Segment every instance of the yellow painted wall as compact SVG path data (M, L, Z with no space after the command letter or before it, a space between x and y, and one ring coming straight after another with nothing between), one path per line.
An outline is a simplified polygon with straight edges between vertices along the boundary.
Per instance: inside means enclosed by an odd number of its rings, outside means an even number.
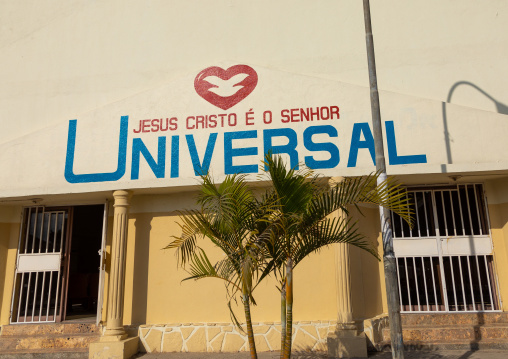
M180 235L180 228L177 224L178 216L176 209L192 208L194 193L167 195L156 198L149 196L133 196L133 205L129 217L127 246L124 312L124 324L188 323L193 322L231 322L230 316L226 304L226 291L222 282L216 279L205 279L198 281L181 281L189 275L183 269L178 267L174 250L162 250L172 240L171 235ZM295 268L295 294L294 313L296 321L336 320L337 314L336 255L334 246L309 256ZM386 311L383 265L371 255L357 248L350 248L353 313L355 319L371 318ZM268 278L255 290L254 295L258 305L252 308L252 320L260 322L273 321L280 321L280 295L273 279ZM362 208L363 216L353 211L353 215L358 219L361 231L383 252L379 232L378 209ZM201 243L212 261L221 257L220 253L205 241ZM112 217L109 217L108 252L112 234ZM239 306L236 311L240 320L243 320L243 310ZM107 294L102 308L107 308ZM108 254L107 267L109 271L110 258ZM103 309L103 321L107 310ZM149 209L158 210L152 213Z
M367 319L387 312L386 295L383 263L368 253L358 248L352 247L350 251L351 283L353 310L354 319ZM353 209L351 214L358 223L359 228L362 234L366 236L377 250L380 257L382 257L383 250L380 232L379 210L376 208L365 208L361 207L362 214Z
M16 257L17 252L19 229L19 223L0 223L0 325L4 325L9 323L10 315L10 309Z
M226 303L226 291L222 282L216 279L208 279L180 282L189 275L182 269L178 267L174 250L162 250L172 240L171 235L180 235L180 229L176 223L178 215L174 213L134 213L130 215L128 230L126 283L125 287L124 324L142 324L201 322L231 322ZM336 292L334 264L334 250L330 248L310 256L299 264L295 270L295 284L294 317L295 321L314 320L328 320L336 318ZM273 280L267 280L255 290L254 295L258 305L252 308L253 321L280 321L280 296ZM211 260L220 258L221 254L206 242L202 242ZM238 307L237 316L243 321L243 310Z
M489 205L489 210L492 228L491 230L494 248L494 256L500 290L501 299L503 300L503 311L508 311L508 303L505 301L508 300L508 230L508 203L500 204Z
M502 304L503 311L508 311L508 178L487 182L485 187L487 196L489 214L490 218L491 232L494 250L494 257Z
M0 223L0 293L3 295L0 295L0 323L4 323L4 291L6 279L6 264L7 260L9 243L10 235L10 223Z

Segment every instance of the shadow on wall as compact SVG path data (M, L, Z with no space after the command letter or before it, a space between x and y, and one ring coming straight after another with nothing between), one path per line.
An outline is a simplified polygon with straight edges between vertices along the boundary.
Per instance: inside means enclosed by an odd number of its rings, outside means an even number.
M452 163L452 155L450 145L450 139L448 129L446 106L451 101L454 91L460 86L464 85L469 86L473 88L493 102L495 104L497 112L500 114L508 115L508 106L505 104L500 102L494 98L488 93L473 83L466 81L458 81L450 88L446 102L442 102L442 108L444 129L444 133L447 155L447 163L450 164Z
M5 282L7 267L6 269L7 263L7 256L9 248L10 228L4 224L0 224L0 315L3 311L3 297Z
M0 317L3 323L8 323L10 317L11 295L13 291L12 285L12 281L14 278L14 262L13 257L9 258L9 252L17 258L18 241L19 237L20 223L1 223L0 226ZM9 263L13 267L8 267ZM3 312L4 317L1 316Z
M372 318L383 313L382 299L382 289L380 284L380 280L384 280L384 276L380 273L380 262L368 252L350 245L351 294L353 314L354 319ZM379 212L377 208L362 208L360 213L355 209L351 209L351 214L353 219L358 221L358 225L362 234L369 238L373 246L381 251L379 237L379 230L380 226L379 217Z
M135 214L130 217L135 219L135 232L134 257L133 280L132 314L131 320L132 324L142 324L146 323L147 315L147 304L148 282L149 259L151 224L153 217L152 215L142 214Z

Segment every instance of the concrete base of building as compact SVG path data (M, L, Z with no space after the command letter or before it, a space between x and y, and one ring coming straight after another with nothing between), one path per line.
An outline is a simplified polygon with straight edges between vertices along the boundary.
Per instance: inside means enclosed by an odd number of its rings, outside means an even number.
M327 338L328 352L328 357L333 358L368 358L367 349L367 343L365 333L357 334L357 329L337 329L334 333L330 333Z
M138 351L139 345L139 337L134 337L118 340L107 340L110 339L106 337L102 337L100 341L96 342L90 344L89 351L89 359L128 359L135 355Z

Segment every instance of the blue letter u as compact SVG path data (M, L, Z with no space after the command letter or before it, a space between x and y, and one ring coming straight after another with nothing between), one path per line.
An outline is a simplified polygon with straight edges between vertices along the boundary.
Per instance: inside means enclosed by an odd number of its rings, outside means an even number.
M70 120L69 125L67 149L64 175L66 180L70 183L106 182L107 181L117 181L125 174L126 166L127 137L128 129L128 116L122 116L120 123L119 145L118 156L118 164L115 172L105 173L79 174L74 174L73 169L75 151L76 135L77 120Z

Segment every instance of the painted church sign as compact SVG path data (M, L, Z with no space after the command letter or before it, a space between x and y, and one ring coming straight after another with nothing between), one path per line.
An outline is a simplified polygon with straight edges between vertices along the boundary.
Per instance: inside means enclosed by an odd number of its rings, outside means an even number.
M257 88L258 74L252 67L245 65L235 65L226 69L216 66L207 68L199 72L194 81L195 94L202 97L195 102L204 101L215 107L199 113L183 112L158 117L154 111L149 118L125 115L119 119L117 132L107 134L107 139L117 144L117 150L103 154L116 161L112 171L80 173L74 170L79 153L76 149L76 138L87 135L86 131L78 131L78 120L69 121L64 175L68 183L82 183L118 181L125 178L135 181L150 176L160 179L171 179L196 176L212 170L222 175L238 173L255 174L259 172L259 164L268 151L286 156L291 167L298 167L301 162L313 169L329 173L343 162L349 168L357 166L359 154L363 152L370 158L370 166L375 164L373 136L369 122L354 122L348 134L343 134L350 138L346 157L343 151L345 143L341 143L339 133L342 108L340 95L333 102L317 96L304 107L298 107L298 96L291 107L275 106L268 100L265 107L263 102L255 107L248 97L255 91L263 92L263 87ZM426 154L401 154L397 146L396 124L392 121L385 121L389 165L394 165L427 163ZM82 156L80 160L89 161L88 157ZM141 173L142 162L147 168ZM236 106L245 101L246 107ZM126 170L130 163L130 172ZM263 78L261 82L270 80Z
M25 134L0 144L0 197L31 196L47 194L85 193L125 189L173 188L177 190L197 185L199 173L210 172L218 182L231 173L246 173L248 180L255 181L263 170L260 166L266 152L279 153L290 166L306 165L324 176L351 176L364 175L375 171L374 142L371 124L370 91L368 87L319 77L285 72L250 64L221 63L176 74L162 87L149 89L72 117L54 119L31 131L31 124L39 124L36 118L18 120L28 122ZM381 110L388 175L493 170L506 166L506 142L495 140L508 130L505 116L446 103L446 129L443 114L443 102L384 91L380 91ZM481 143L470 143L471 133L481 133Z

